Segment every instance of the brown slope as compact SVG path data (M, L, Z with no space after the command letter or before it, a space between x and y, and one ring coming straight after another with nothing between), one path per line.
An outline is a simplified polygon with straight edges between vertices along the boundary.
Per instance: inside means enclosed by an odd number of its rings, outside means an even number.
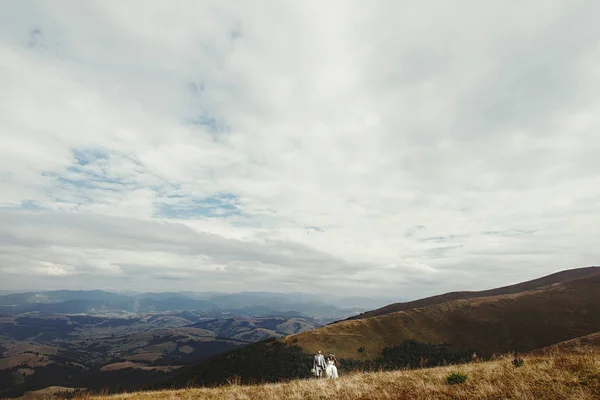
M542 355L549 355L558 353L565 354L579 354L600 353L600 332L595 332L595 333L581 337L565 341L532 351L529 355L537 356Z
M440 304L449 301L486 297L518 293L554 284L566 282L595 274L600 272L600 267L588 267L584 268L571 269L552 274L544 277L504 287L480 291L462 291L443 294L408 302L403 302L391 304L375 310L370 311L348 318L348 320L368 318L400 311L405 311L410 309Z
M312 353L318 350L335 353L342 358L371 359L378 357L384 347L398 345L409 339L432 343L449 343L460 349L474 349L487 356L494 352L527 351L600 331L600 272L579 278L519 293L471 299L462 299L364 319L344 321L321 328L284 338L286 343L299 345L304 351ZM359 347L364 347L364 351L358 352Z

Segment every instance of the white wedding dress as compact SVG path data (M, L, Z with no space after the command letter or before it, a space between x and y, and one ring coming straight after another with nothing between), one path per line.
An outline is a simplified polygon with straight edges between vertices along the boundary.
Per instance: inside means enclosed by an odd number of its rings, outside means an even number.
M328 379L337 379L338 377L338 372L333 360L328 360L327 365L325 372Z

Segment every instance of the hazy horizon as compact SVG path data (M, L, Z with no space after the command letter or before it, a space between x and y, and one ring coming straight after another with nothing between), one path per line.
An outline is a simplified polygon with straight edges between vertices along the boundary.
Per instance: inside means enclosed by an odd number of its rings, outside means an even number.
M317 295L316 298L320 301L329 296L336 299L351 298L361 298L384 301L383 305L396 302L404 302L416 300L431 296L439 295L451 292L488 290L520 283L543 277L544 276L534 276L523 280L499 284L491 286L467 287L459 285L455 289L450 288L447 292L436 292L435 289L408 296L401 294L374 294L370 295L350 294L335 294L304 291L297 291L287 292L252 290L230 291L218 291L210 290L206 291L184 290L142 291L104 287L91 286L87 288L69 287L62 287L30 289L25 288L17 289L0 289L0 295L6 294L19 293L49 292L65 290L66 291L101 291L119 294L144 295L145 294L163 294L167 293L182 294L189 293L199 295L256 294L268 294L312 296ZM546 274L549 275L566 270L558 270ZM596 264L578 268L598 267ZM568 268L571 269L579 269L577 268Z
M259 4L230 1L130 1L126 2L86 1L4 0L0 8L0 288L50 288L152 291L263 291L416 298L458 290L480 290L522 282L562 270L599 264L600 256L600 98L598 1L470 2L263 1Z

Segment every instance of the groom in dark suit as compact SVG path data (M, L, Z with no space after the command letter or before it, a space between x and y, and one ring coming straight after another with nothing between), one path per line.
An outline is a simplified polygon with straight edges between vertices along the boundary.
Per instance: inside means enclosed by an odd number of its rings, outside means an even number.
M315 376L318 378L322 378L324 372L326 368L326 364L325 357L322 355L320 349L317 354L314 357L313 368L315 371Z

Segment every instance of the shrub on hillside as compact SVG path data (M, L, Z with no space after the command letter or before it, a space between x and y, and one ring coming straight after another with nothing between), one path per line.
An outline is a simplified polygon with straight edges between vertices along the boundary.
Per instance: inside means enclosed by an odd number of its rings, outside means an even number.
M298 346L287 346L281 342L273 339L269 339L254 343L227 353L214 356L199 363L166 382L156 386L160 388L194 386L208 386L231 383L248 384L266 382L275 382L297 378L309 378L314 356L304 354Z
M514 358L512 362L513 366L517 368L522 367L524 364L524 360L520 358Z
M446 381L449 385L461 384L465 383L467 381L468 377L465 373L456 372L447 376Z
M57 393L56 395L59 398L68 400L73 399L80 399L85 398L86 395L88 395L88 390L79 388L69 391L65 391Z
M450 345L446 344L431 344L423 343L413 340L407 340L400 345L392 347L387 347L383 349L381 357L376 360L379 366L385 369L395 369L410 368L431 367L450 364L464 363L470 360L472 351L460 351L452 349Z

